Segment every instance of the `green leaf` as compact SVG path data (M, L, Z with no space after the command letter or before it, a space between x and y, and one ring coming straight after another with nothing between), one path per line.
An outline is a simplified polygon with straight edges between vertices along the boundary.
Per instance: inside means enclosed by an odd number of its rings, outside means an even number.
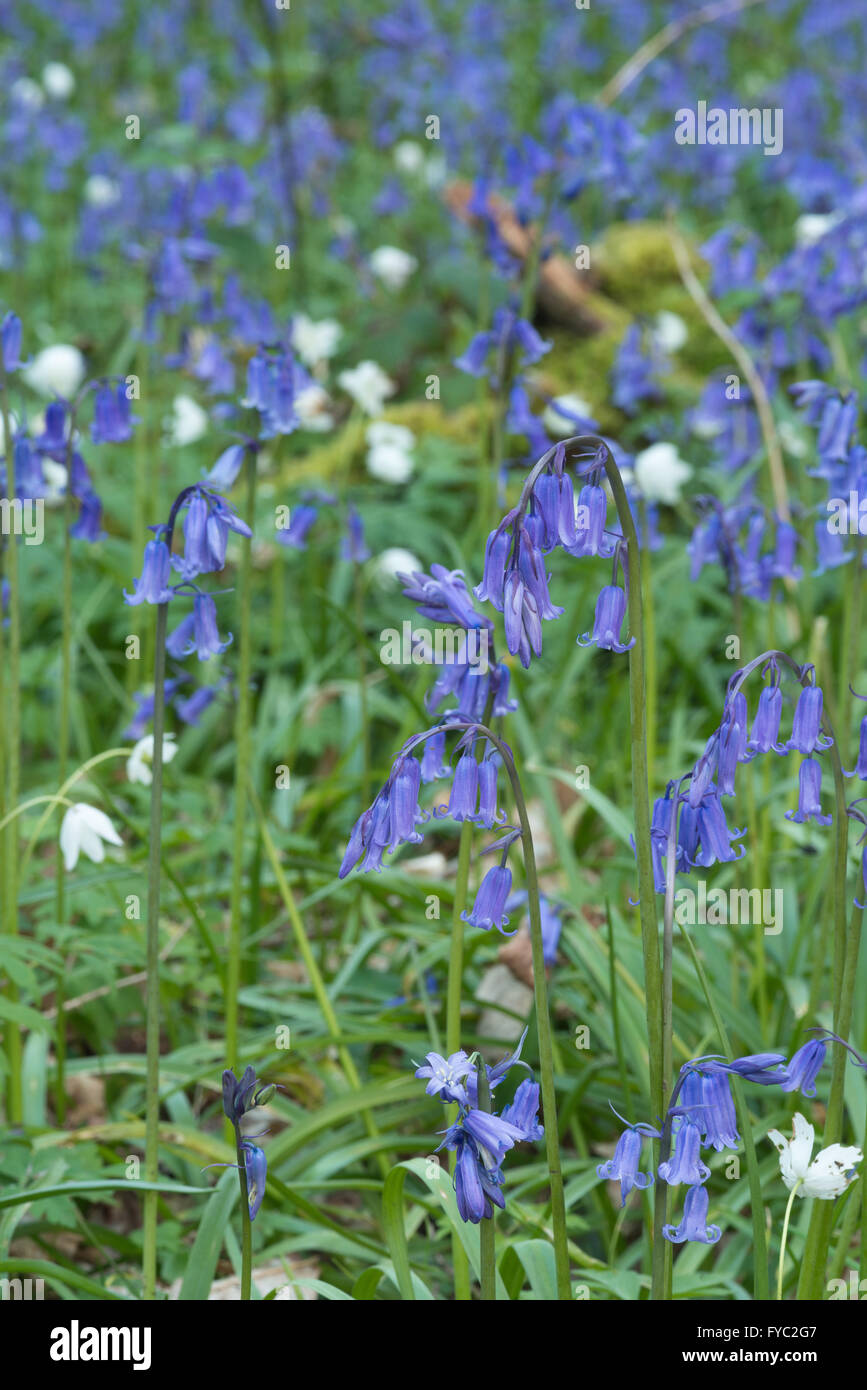
M407 1169L402 1165L396 1165L389 1173L384 1184L382 1209L385 1234L394 1265L396 1280L402 1300L413 1301L415 1297L409 1254L404 1225L403 1188Z
M101 1191L115 1191L126 1190L134 1193L152 1191L180 1195L207 1193L214 1191L209 1187L196 1187L168 1182L155 1182L109 1178L65 1182L38 1188L28 1188L0 1195L0 1209L22 1203L35 1202L49 1197L66 1196Z
M223 1242L225 1229L240 1193L238 1174L230 1169L224 1173L205 1206L183 1279L179 1295L181 1301L207 1301Z
M539 1239L515 1242L512 1248L520 1260L526 1272L534 1298L540 1301L558 1301L556 1271L553 1246L549 1242Z

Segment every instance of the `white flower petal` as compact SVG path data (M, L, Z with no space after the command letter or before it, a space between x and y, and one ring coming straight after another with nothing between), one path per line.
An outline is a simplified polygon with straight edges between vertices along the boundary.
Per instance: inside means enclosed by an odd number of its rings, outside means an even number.
M853 1146L845 1146L835 1143L820 1151L809 1167L803 1188L804 1194L824 1200L829 1200L837 1197L845 1190L852 1178L848 1176L863 1157L862 1150Z

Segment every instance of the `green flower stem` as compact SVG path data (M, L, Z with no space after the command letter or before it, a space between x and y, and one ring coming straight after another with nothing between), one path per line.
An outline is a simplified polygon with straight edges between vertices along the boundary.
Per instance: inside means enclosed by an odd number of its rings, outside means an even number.
M763 1197L750 1113L745 1103L741 1078L732 1075L731 1080L738 1123L743 1140L750 1194L754 1257L754 1299L765 1302L769 1297L768 1256ZM734 1057L728 1034L711 992L710 983L687 930L678 922L679 930L689 952L717 1031L723 1054L727 1057Z
M164 696L165 674L165 649L168 603L157 605L154 665L154 709L150 831L148 861L148 892L146 938L146 1103L145 1126L145 1180L156 1184L159 1176L159 1103L160 994L159 977L159 925L161 865L163 741L165 719ZM155 1298L157 1241L157 1190L148 1190L144 1197L143 1224L143 1299L148 1300Z
M234 1125L241 1201L242 1240L241 1245L241 1280L240 1297L242 1301L250 1301L252 1285L252 1223L250 1213L246 1165L246 1152L241 1148L242 1136Z
M361 731L362 774L361 787L361 804L367 806L369 799L371 774L370 733L368 725L368 707L366 669L365 615L362 566L356 561L353 566L354 611L356 631L356 647L358 667L359 701L359 712Z
M464 923L460 915L466 906L473 835L472 822L464 820L461 825L457 868L454 892L446 1003L446 1054L451 1055L460 1049L461 1035L461 1007L463 980ZM467 1301L471 1298L469 1262L459 1237L454 1231L451 1240L455 1296L455 1301ZM454 1180L456 1153L449 1154L449 1169ZM457 1107L450 1107L448 1112L449 1124L455 1118Z
M806 1239L798 1288L798 1298L809 1300L821 1299L824 1295L826 1265L833 1234L834 1203L826 1201L814 1203ZM834 1015L834 1032L844 1039L848 1037L852 1022L853 1006L863 913L855 904L851 912L845 945L845 961L839 998ZM843 1124L845 1072L848 1055L839 1045L833 1049L832 1071L824 1133L824 1146L841 1141ZM837 884L842 898L845 888L845 876L842 885Z
M645 643L647 731L647 752L648 786L653 784L656 752L657 706L657 687L655 621L649 550L640 553L640 560ZM642 504L642 520L644 535L648 534L647 505Z
M651 827L646 722L646 645L643 616L641 559L634 522L618 466L605 441L597 436L573 436L548 450L527 475L518 508L527 507L535 481L560 453L564 463L571 457L583 461L583 473L604 466L625 540L623 559L626 578L629 629L634 640L629 657L631 769L644 974L651 1108L661 1118L664 1112L664 993L672 991L670 977L664 985L661 968L650 832ZM658 1231L653 1246L652 1298L663 1298L666 1253Z
M855 678L859 647L856 635L860 632L862 608L863 582L863 564L865 545L865 538L859 534L856 541L856 551L853 565L849 565L844 586L844 607L838 683L838 700L841 730L844 734L848 731L852 699L850 687Z
M651 855L649 787L646 723L646 669L642 590L642 568L649 586L649 564L642 564L634 523L620 472L609 450L605 451L605 468L626 543L625 564L627 579L629 631L634 640L629 657L632 791L639 887L639 907L645 979L645 993L648 1039L651 1112L663 1116L664 1100L670 1080L672 1049L672 959L670 933L664 953L664 974L660 967L656 897ZM653 1241L651 1298L662 1299L665 1283L666 1246L657 1224ZM655 1202L660 1206L658 1191Z
M18 800L20 780L20 593L17 540L13 533L8 539L6 550L6 577L9 585L8 652L3 720L5 727L6 753L5 762L6 780L4 806L15 807ZM7 1018L4 1026L7 1056L7 1121L13 1125L21 1124L23 1103L21 1065L22 1056L20 1027L17 1021ZM5 871L3 875L3 929L10 937L18 934L18 871L17 830L11 823L5 838ZM7 381L4 376L0 385L0 411L3 423L7 498L16 498L15 466ZM17 988L11 980L6 988L10 1000L17 1000Z
M803 1179L798 1179L791 1189L785 1211L781 1240L776 1292L777 1301L783 1301L783 1284L785 1257L788 1231L791 1213L795 1197L802 1183Z
M862 1172L860 1180L861 1196L861 1219L859 1261L859 1282L867 1278L867 1167L862 1166ZM867 1151L867 1114L865 1114L865 1131L862 1143L862 1153Z
M464 922L461 914L467 906L470 865L473 837L473 823L466 820L461 823L458 858L453 903L446 1008L446 1053L450 1056L461 1048L461 1008L463 980ZM468 1301L471 1296L471 1284L468 1258L458 1235L453 1231L451 1240L455 1295L455 1301ZM490 720L493 709L493 694L487 697L483 718L485 725ZM458 1107L452 1106L447 1109L448 1123L453 1123L457 1119ZM449 1154L449 1170L453 1180L456 1167L456 1152ZM484 749L481 744L476 750L477 761L481 761Z
M239 568L239 600L238 625L239 632L238 691L235 724L234 814L232 852L232 873L230 895L230 919L226 977L225 1021L226 1039L226 1067L241 1066L239 1052L239 994L241 973L243 864L246 821L246 789L250 768L250 684L252 653L251 608L252 578L251 539L241 538L241 558ZM256 449L248 449L245 458L247 520L252 529L255 512L257 458ZM227 1121L227 1138L231 1141L231 1122Z
M295 900L285 876L266 822L264 812L251 780L249 780L247 790L267 856L274 874L279 892L290 920L298 949L331 1038L336 1044L344 1073L352 1089L357 1091L361 1089L361 1081L350 1052L344 1043L339 1041L341 1034L339 1022L306 934ZM372 1138L380 1138L371 1110L364 1108L361 1113L368 1135ZM384 1180L390 1171L386 1156L380 1150L377 1160Z
M539 1051L541 1092L543 1105L546 1153L551 1191L552 1225L558 1300L571 1300L571 1288L563 1180L561 1171L552 1042L541 922L540 895L532 832L519 776L510 749L485 726L479 725L476 730L480 736L489 740L500 754L511 785L519 820L527 886L532 950L535 1006Z
M69 751L69 712L71 679L72 581L72 558L70 529L72 524L72 490L68 485L65 490L62 595L61 651L58 742L58 778L61 783L66 779ZM62 969L58 975L56 990L55 1059L54 1097L56 1124L63 1126L66 1111L65 1070L67 1027L66 1012L63 1007L65 996L65 973ZM65 909L65 867L63 857L58 844L56 857L55 882L55 922L59 928L64 925ZM71 420L66 455L67 478L71 469L73 423Z
M496 1301L495 1215L495 1207L490 1218L483 1218L479 1224L480 1238L480 1277L481 1297L482 1301ZM483 1059L479 1057L477 1065L478 1087L478 1109L486 1113L491 1113L491 1099L486 1067Z

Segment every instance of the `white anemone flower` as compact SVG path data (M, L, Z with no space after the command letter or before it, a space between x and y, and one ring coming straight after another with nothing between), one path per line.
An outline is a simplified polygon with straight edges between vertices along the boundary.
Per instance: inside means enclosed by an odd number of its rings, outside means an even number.
M121 846L123 842L106 814L97 808L85 803L75 803L66 811L61 824L59 840L66 871L70 872L74 869L82 851L92 862L101 863L105 856L105 843Z
M790 1191L796 1188L801 1199L809 1196L831 1201L842 1194L855 1176L852 1169L864 1159L860 1148L835 1143L822 1150L811 1160L814 1141L814 1129L800 1112L793 1116L793 1138L787 1141L778 1130L769 1131L769 1137L780 1153L780 1168L784 1183Z
M298 392L294 401L294 406L301 428L318 433L326 432L334 428L334 419L331 409L331 401L325 389L319 383L311 383Z
M153 778L152 770L154 750L154 735L145 735L135 744L127 761L126 769L129 780L145 786L151 786ZM178 751L174 733L166 733L163 738L163 764L168 763Z
M355 367L342 371L338 377L338 383L365 413L372 416L380 415L386 399L395 393L396 385L376 362L368 359L358 363Z
M209 426L209 418L207 412L191 397L183 394L175 396L172 407L173 413L168 427L170 443L179 446L195 443L205 435Z
M411 140L401 140L394 146L392 154L395 165L400 172L406 174L417 174L423 169L425 162L425 152L423 147L419 142Z
M412 552L400 547L393 547L385 550L377 557L374 563L374 573L378 582L385 587L396 581L397 575L401 573L413 573L422 570L422 563Z
M688 336L688 329L684 320L676 313L666 310L661 310L655 317L653 324L653 335L659 347L666 352L676 352L686 343Z
M416 440L413 432L404 426L384 421L375 421L366 430L368 449L366 464L369 473L374 477L387 482L398 484L408 481L414 470L413 448Z
M69 344L55 344L38 352L23 374L26 381L37 392L48 397L56 395L66 400L72 400L84 379L86 368L84 357L78 348Z
M635 456L633 468L635 481L645 499L649 502L660 502L667 505L675 505L680 498L682 486L692 474L692 468L682 460L675 445L668 442L658 442L641 451Z
M65 64L54 61L46 64L42 69L41 78L43 88L48 95L57 100L67 100L75 90L76 83L74 75Z
M121 195L120 185L113 179L101 173L94 173L87 178L84 185L84 199L89 206L100 209L111 206L120 201Z
M339 322L333 319L313 320L304 314L300 313L293 318L292 333L293 345L302 361L310 368L334 356L342 333L342 328Z
M385 245L374 250L369 259L371 271L389 291L399 291L418 267L417 258L399 248Z

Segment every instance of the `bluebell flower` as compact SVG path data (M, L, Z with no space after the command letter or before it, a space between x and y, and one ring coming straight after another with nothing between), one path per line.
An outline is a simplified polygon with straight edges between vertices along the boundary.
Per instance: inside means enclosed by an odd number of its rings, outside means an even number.
M688 1118L682 1118L674 1135L674 1152L672 1158L660 1164L658 1170L659 1177L672 1186L685 1183L691 1186L704 1181L710 1174L710 1170L700 1159L701 1129Z
M576 639L578 644L584 646L595 644L601 649L609 650L621 654L631 649L635 642L635 636L627 643L620 642L620 634L626 610L627 601L624 589L616 585L607 585L601 591L596 604L593 630Z
M522 319L512 310L500 307L495 311L491 331L476 334L463 355L455 360L455 367L475 377L487 376L495 389L502 384L504 373L513 365L519 369L533 365L550 350L552 344L543 340L530 323ZM493 365L488 369L489 358L493 358Z
M742 844L735 849L733 842L745 833L744 829L729 830L721 800L712 786L695 811L695 829L700 845L700 851L694 855L691 862L696 866L709 867L716 863L733 862L743 857L747 850Z
M817 566L812 574L821 575L832 569L839 567L849 562L853 554L852 550L846 548L846 542L843 535L828 530L827 520L820 520L815 523L814 531L817 551Z
M727 1148L736 1148L740 1141L733 1098L731 1094L729 1075L723 1071L708 1074L691 1068L682 1089L680 1107L700 1130L704 1143L719 1152Z
M824 750L831 746L833 740L822 735L820 729L823 705L823 696L821 688L817 686L807 686L802 689L795 710L792 736L784 746L786 752L796 750L807 756L816 749Z
M223 682L211 686L207 685L199 686L190 696L184 699L177 699L174 704L175 711L182 722L192 726L198 725L202 715L212 702L223 687Z
M169 586L171 571L171 559L167 545L162 539L156 538L145 545L142 575L135 582L134 595L130 596L124 591L124 599L131 607L142 603L157 604L168 602L173 597L173 591Z
M479 806L475 817L476 823L489 829L504 822L506 818L505 812L498 809L497 802L497 784L499 760L494 754L482 759L478 766Z
M450 817L458 822L475 819L477 811L478 785L478 764L473 752L464 752L458 761L452 785L447 810Z
M421 778L425 785L451 775L451 769L445 761L445 754L446 736L443 731L432 735L425 743L421 761Z
M282 349L269 350L261 348L248 363L247 388L244 405L258 410L262 419L262 438L292 433L299 423L295 408L296 377L293 354Z
M867 780L867 715L861 719L859 735L859 751L855 768L850 772L843 769L843 775L848 778L856 776L863 780Z
M341 542L341 558L357 564L361 564L370 557L370 551L366 543L362 519L354 507L349 506L347 522L348 529Z
M40 453L31 446L31 441L25 433L19 433L14 441L13 449L16 493L20 499L36 499L44 497L46 488Z
M458 1150L455 1172L455 1188L457 1207L462 1220L476 1225L484 1218L492 1218L494 1205L502 1209L505 1205L505 1200L501 1191L502 1177L498 1168L490 1169L483 1162L478 1147L465 1131L459 1130L449 1146Z
M504 1157L516 1143L541 1137L543 1132L538 1123L539 1088L530 1081L519 1085L512 1105L505 1108L501 1116L478 1109L478 1074L472 1060L462 1051L446 1059L434 1053L427 1054L428 1066L419 1068L415 1075L427 1080L428 1094L438 1094L443 1103L457 1101L460 1111L457 1121L448 1128L439 1147L457 1152L455 1187L458 1210L462 1219L474 1224L493 1215L493 1206L504 1208L501 1166ZM491 1093L513 1065L520 1064L519 1055L526 1033L526 1029L514 1052L494 1067L485 1067Z
M247 1066L240 1079L236 1078L233 1069L225 1069L222 1078L222 1093L224 1114L234 1126L238 1153L244 1165L250 1220L254 1220L259 1210L264 1196L267 1171L267 1164L265 1152L244 1135L242 1127L244 1116L257 1107L266 1104L276 1089L274 1085L262 1082L257 1078L254 1066Z
M782 1053L761 1053L746 1055L728 1062L720 1059L706 1059L702 1064L706 1071L711 1073L722 1072L737 1075L755 1084L766 1085L779 1085L785 1074L784 1064L786 1059Z
M558 474L545 472L537 479L533 489L533 505L543 525L543 549L547 552L561 545L567 548L575 543L575 503L571 479L567 473Z
M526 668L530 665L531 653L540 656L542 649L542 632L537 600L526 587L518 571L511 570L504 584L504 624L508 650L514 655L518 655L522 665Z
M491 602L498 611L503 612L506 563L513 543L513 539L509 529L515 518L515 512L510 512L495 530L490 533L486 541L483 576L482 581L472 590L480 600Z
M91 436L94 444L127 442L132 436L133 430L129 400L127 396L125 382L122 381L114 388L106 382L97 389L94 402L94 415L91 428Z
M720 750L720 730L715 730L707 742L704 751L694 766L690 779L687 800L690 807L694 810L698 808L704 798L713 788L715 784L713 780L717 773Z
M183 561L177 563L185 580L190 580L202 574L209 573L222 568L218 555L214 553L209 543L208 524L210 509L207 493L197 490L189 499L183 523L184 545Z
M154 713L154 696L152 692L136 692L133 697L136 707L134 715L130 723L119 736L123 739L139 740L145 733ZM176 692L182 681L189 679L185 674L178 678L171 678L165 681L164 697L167 703Z
M224 1114L236 1126L244 1114L256 1106L263 1103L273 1089L269 1083L263 1083L257 1078L255 1068L249 1064L240 1079L236 1078L232 1069L225 1069L222 1075L222 1093Z
M450 571L440 564L432 564L430 576L418 571L408 574L398 573L397 577L403 586L404 595L417 605L420 615L439 623L457 624L467 630L488 629L493 627L492 621L475 609L461 571Z
M238 1147L245 1157L245 1168L250 1221L254 1220L260 1208L265 1192L267 1165L266 1155L262 1149L248 1141L243 1141Z
M194 602L192 634L184 649L184 654L189 654L195 651L199 661L209 660L212 656L222 654L233 641L231 632L225 641L221 642L217 627L216 605L212 597L204 593L196 593Z
M798 534L794 527L790 524L777 519L776 528L775 548L771 564L770 572L773 577L797 579L801 577L801 569L795 562L797 547L800 542Z
M805 823L812 820L821 825L828 825L832 823L832 815L822 815L821 804L821 766L817 760L805 757L799 768L799 789L798 806L796 810L786 812L786 818L798 823Z
M22 328L20 317L12 312L7 312L0 325L0 351L4 372L9 373L17 370L22 365L20 355Z
M708 1244L714 1244L721 1238L721 1227L707 1224L707 1218L709 1199L705 1185L697 1184L688 1189L685 1200L683 1217L679 1226L668 1224L663 1227L663 1236L673 1243L692 1241Z
M215 494L209 494L210 510L207 522L208 547L214 560L213 569L220 570L224 567L228 535L230 531L249 539L253 535L249 525L241 519L226 500Z
M641 326L633 324L627 330L622 340L611 372L612 398L613 403L628 414L635 414L641 401L658 399L660 395L659 385L656 379L659 372L665 370L667 365L661 353L654 348L652 338L650 352L643 350Z
M533 1142L540 1140L544 1137L544 1127L540 1125L538 1115L540 1099L540 1086L529 1078L522 1080L517 1088L512 1103L504 1106L501 1112L501 1118L521 1131L524 1139Z
M523 1129L501 1117L476 1108L469 1108L458 1122L475 1142L487 1169L495 1169L499 1167L505 1155L515 1144L526 1138Z
M548 577L542 552L531 536L529 526L525 525L520 528L518 541L519 551L518 567L526 589L533 596L539 616L544 620L552 620L562 616L564 609L552 604L548 590ZM534 522L539 518L531 518Z
M797 1050L787 1065L785 1079L780 1082L781 1090L788 1092L799 1090L805 1097L813 1097L816 1093L815 1080L824 1062L827 1050L827 1044L818 1037L807 1041Z
M858 404L857 397L853 391L844 399L834 397L827 399L822 413L817 440L817 450L822 459L834 462L846 462L857 422Z
M421 780L421 766L417 759L407 754L398 755L388 780L378 794L373 803L355 822L339 871L339 877L343 879L365 854L360 871L381 870L383 852L392 853L399 843L420 843L424 837L415 830L415 825L429 817L418 806L418 792Z
M89 491L80 498L80 506L78 519L70 528L70 534L73 538L85 540L93 544L102 537L103 533L101 529L102 503L98 495L93 491Z
M604 489L597 485L588 483L580 489L574 529L576 539L566 547L569 554L577 557L600 556L607 558L613 554L616 542L605 534L608 502Z
M393 772L391 780L391 835L388 852L392 852L400 842L420 842L422 838L415 830L415 825L425 817L419 809L418 800L421 778L421 765L415 757L407 756L398 762Z
M307 504L302 504L291 509L290 525L277 532L276 540L291 548L300 550L305 548L308 534L318 515L318 509L314 506Z
M426 1054L425 1060L427 1065L418 1067L414 1073L417 1078L427 1080L426 1093L431 1096L440 1096L444 1101L466 1106L470 1103L466 1087L463 1083L465 1078L474 1071L474 1063L462 1049L446 1058L433 1051Z
M757 711L747 745L748 750L753 753L765 753L771 751L782 751L777 745L782 709L782 691L779 685L775 684L763 688L760 695Z
M193 634L195 618L192 609L180 622L168 636L165 645L167 654L175 660L182 660L191 650L190 644Z
M228 446L219 457L205 478L205 483L219 492L229 491L234 484L240 472L247 449L246 444L236 444Z
M596 1171L599 1178L621 1182L621 1206L625 1205L628 1195L633 1188L646 1189L654 1181L652 1172L642 1173L639 1169L643 1136L658 1137L658 1133L648 1125L641 1123L629 1127L622 1133L617 1143L613 1157L606 1162L598 1165Z
M502 931L511 919L505 914L505 904L510 892L512 883L512 874L507 865L494 865L488 870L479 887L472 909L462 911L461 918L470 924L488 930L493 926Z

